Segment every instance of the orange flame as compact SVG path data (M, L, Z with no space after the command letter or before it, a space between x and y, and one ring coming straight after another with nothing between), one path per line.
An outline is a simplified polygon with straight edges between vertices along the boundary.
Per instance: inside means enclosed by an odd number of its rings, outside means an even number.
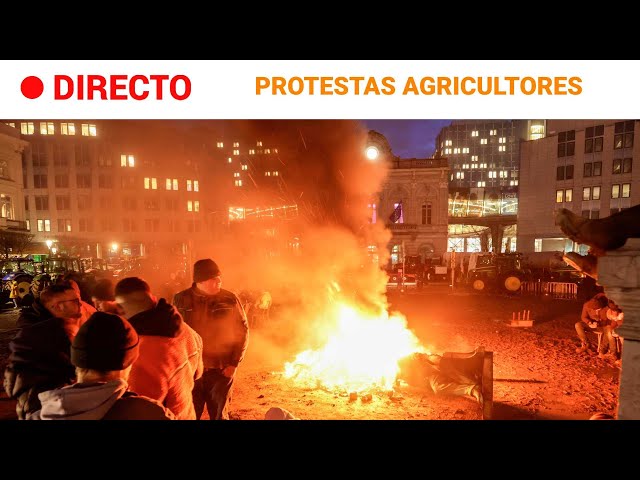
M294 361L285 364L284 378L294 378L299 385L307 387L318 387L349 392L361 392L376 388L386 390L392 389L399 371L398 361L412 353L425 351L414 333L407 328L406 319L399 314L390 315L386 312L378 316L364 313L355 307L344 304L337 304L335 315L337 321L336 330L329 336L325 346L318 350L307 350L298 354Z

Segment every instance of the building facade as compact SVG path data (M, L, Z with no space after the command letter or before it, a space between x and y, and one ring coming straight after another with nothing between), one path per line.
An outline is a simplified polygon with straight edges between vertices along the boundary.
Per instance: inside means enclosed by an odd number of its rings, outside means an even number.
M441 257L447 250L447 227L448 181L449 167L446 159L397 159L392 161L392 167L380 193L376 209L377 220L384 222L393 235L388 246L391 256L391 264L401 263L403 255L420 255L423 260L432 257Z
M518 249L524 252L547 251L574 251L578 246L563 236L555 223L554 213L559 208L566 208L581 216L594 219L607 216L640 203L640 173L634 171L634 160L640 157L640 147L635 140L635 134L640 132L640 120L547 120L548 134L546 138L533 142L523 142L521 149L521 169L520 200L518 220Z
M0 256L19 254L29 246L32 238L29 233L25 219L23 196L23 179L21 161L22 153L27 146L27 142L21 140L18 132L10 126L0 123Z
M520 179L520 143L524 140L544 138L546 128L544 120L459 120L452 122L451 126L443 128L437 138L435 158L447 158L450 166L448 212L450 225L449 230L448 250L461 251L512 250L516 248L514 232L505 233L505 229L513 230L517 222L518 208L518 190ZM506 242L506 236L512 239Z
M59 252L103 258L112 255L144 256L151 254L185 253L190 244L198 243L207 232L206 217L202 203L201 164L207 153L190 150L192 142L180 141L181 133L159 122L115 121L62 121L20 120L4 122L15 129L27 144L22 155L22 180L24 191L18 211L24 210L27 229L34 235L35 253L49 253L47 242Z

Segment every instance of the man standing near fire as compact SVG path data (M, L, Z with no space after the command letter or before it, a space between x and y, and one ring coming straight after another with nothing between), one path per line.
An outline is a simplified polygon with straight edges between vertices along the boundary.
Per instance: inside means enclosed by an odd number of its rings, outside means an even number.
M205 403L211 420L229 420L228 404L231 399L232 388L236 371L244 357L248 343L249 328L245 312L237 296L228 290L222 289L221 273L217 264L212 259L202 259L195 262L193 270L193 283L190 288L180 291L174 296L173 303L181 313L185 322L201 335L203 342L203 354L204 372L201 378L196 381L193 392L193 399L197 419L201 419Z

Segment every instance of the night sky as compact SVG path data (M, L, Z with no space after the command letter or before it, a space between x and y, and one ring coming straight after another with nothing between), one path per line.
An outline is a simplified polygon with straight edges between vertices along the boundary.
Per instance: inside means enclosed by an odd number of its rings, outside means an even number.
M392 149L393 153L401 158L427 158L432 156L435 151L435 140L441 129L446 126L450 125L451 120L361 120L369 129L374 130L380 133L386 137Z

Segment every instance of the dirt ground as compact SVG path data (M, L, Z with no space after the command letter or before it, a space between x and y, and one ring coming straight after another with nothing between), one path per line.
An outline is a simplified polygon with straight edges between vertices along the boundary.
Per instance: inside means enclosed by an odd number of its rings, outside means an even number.
M392 297L392 308L406 316L409 328L413 330L422 343L434 352L469 352L480 346L493 353L493 406L491 418L498 420L587 420L594 412L603 412L616 416L620 369L608 361L586 354L574 353L578 342L573 325L579 318L582 302L538 297L509 297L451 292L447 287L428 287L422 293ZM479 404L470 398L437 396L420 388L402 388L390 395L384 392L374 393L371 401L351 400L346 393L338 394L319 389L301 388L283 377L284 363L293 360L300 351L300 337L293 342L293 335L278 318L278 309L274 308L270 323L262 328L252 330L246 358L238 370L230 411L233 419L262 419L270 406L284 407L303 420L346 419L479 420L483 418ZM529 309L535 324L530 328L508 326L513 313ZM0 419L13 418L14 403L0 394ZM0 367L5 363L7 351L6 346L10 334L0 335Z
M541 297L507 297L451 292L445 288L396 298L393 306L407 317L408 325L423 343L436 352L469 352L480 345L493 352L493 406L491 418L498 420L585 420L598 411L616 416L620 369L607 360L574 352L579 343L573 325L579 318L582 302ZM374 394L371 402L353 401L345 394L336 394L321 390L299 388L282 376L284 362L292 360L299 351L292 351L287 358L286 348L278 355L273 354L273 342L283 345L283 335L275 317L269 328L253 330L245 361L239 369L231 409L233 417L240 419L261 419L270 406L278 406L288 409L301 419L420 419L443 420L447 419L478 420L483 418L479 405L470 398L436 396L422 389L403 389L390 397L384 393ZM513 327L509 325L513 312L530 310L534 323L532 328Z

